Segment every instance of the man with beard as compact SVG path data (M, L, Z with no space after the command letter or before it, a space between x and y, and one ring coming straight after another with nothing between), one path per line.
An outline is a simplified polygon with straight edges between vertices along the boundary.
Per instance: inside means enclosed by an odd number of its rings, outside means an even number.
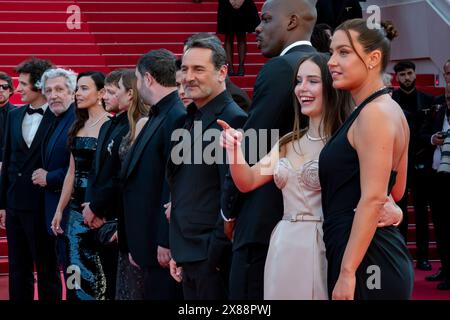
M431 270L431 266L428 260L428 207L430 198L429 189L430 183L429 179L431 170L426 152L423 152L427 146L419 139L419 132L427 116L434 99L434 97L416 89L416 81L415 64L410 61L400 61L394 67L396 78L399 84L400 88L394 91L392 97L401 107L405 113L410 129L409 161L408 164L408 186L413 197L413 203L415 216L416 230L417 260L417 268L423 270ZM404 218L400 228L406 240L408 224L407 206L408 192L406 192L403 198L398 204L402 209L404 214Z

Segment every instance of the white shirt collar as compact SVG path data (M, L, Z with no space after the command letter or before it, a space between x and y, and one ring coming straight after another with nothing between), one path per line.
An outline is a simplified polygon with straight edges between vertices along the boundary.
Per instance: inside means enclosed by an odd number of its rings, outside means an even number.
M305 45L313 46L312 45L310 41L302 40L304 41L297 41L291 44L285 48L283 50L280 55L281 56L285 55L290 49L296 46Z

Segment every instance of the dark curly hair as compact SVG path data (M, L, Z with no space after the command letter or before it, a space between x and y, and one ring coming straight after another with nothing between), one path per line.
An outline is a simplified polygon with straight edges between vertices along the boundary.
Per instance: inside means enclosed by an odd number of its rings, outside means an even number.
M40 91L41 88L36 87L36 83L40 80L44 72L49 69L55 67L49 60L45 60L34 57L25 61L24 61L16 67L15 71L19 74L23 73L30 75L30 82L32 85L32 90L36 92Z

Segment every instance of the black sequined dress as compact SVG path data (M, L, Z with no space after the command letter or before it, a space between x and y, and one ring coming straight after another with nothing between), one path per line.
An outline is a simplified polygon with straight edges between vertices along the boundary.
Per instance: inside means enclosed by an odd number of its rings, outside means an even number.
M94 137L75 137L71 146L71 151L75 161L75 178L71 201L69 207L67 227L65 234L67 239L69 268L68 272L67 295L67 300L105 300L106 280L100 260L96 239L96 230L91 229L84 223L81 204L85 202L85 194L87 186L89 173L92 167L98 140Z

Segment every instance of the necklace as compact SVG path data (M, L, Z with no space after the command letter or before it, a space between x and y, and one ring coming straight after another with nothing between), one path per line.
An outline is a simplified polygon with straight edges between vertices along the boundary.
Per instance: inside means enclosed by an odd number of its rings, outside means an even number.
M105 115L109 113L106 112L104 113L100 116L99 117L98 119L91 124L87 124L87 120L85 124L88 128L91 128L98 124L101 119L104 118Z
M325 137L314 137L310 136L308 132L306 132L306 136L308 140L313 141L323 141L327 138Z

